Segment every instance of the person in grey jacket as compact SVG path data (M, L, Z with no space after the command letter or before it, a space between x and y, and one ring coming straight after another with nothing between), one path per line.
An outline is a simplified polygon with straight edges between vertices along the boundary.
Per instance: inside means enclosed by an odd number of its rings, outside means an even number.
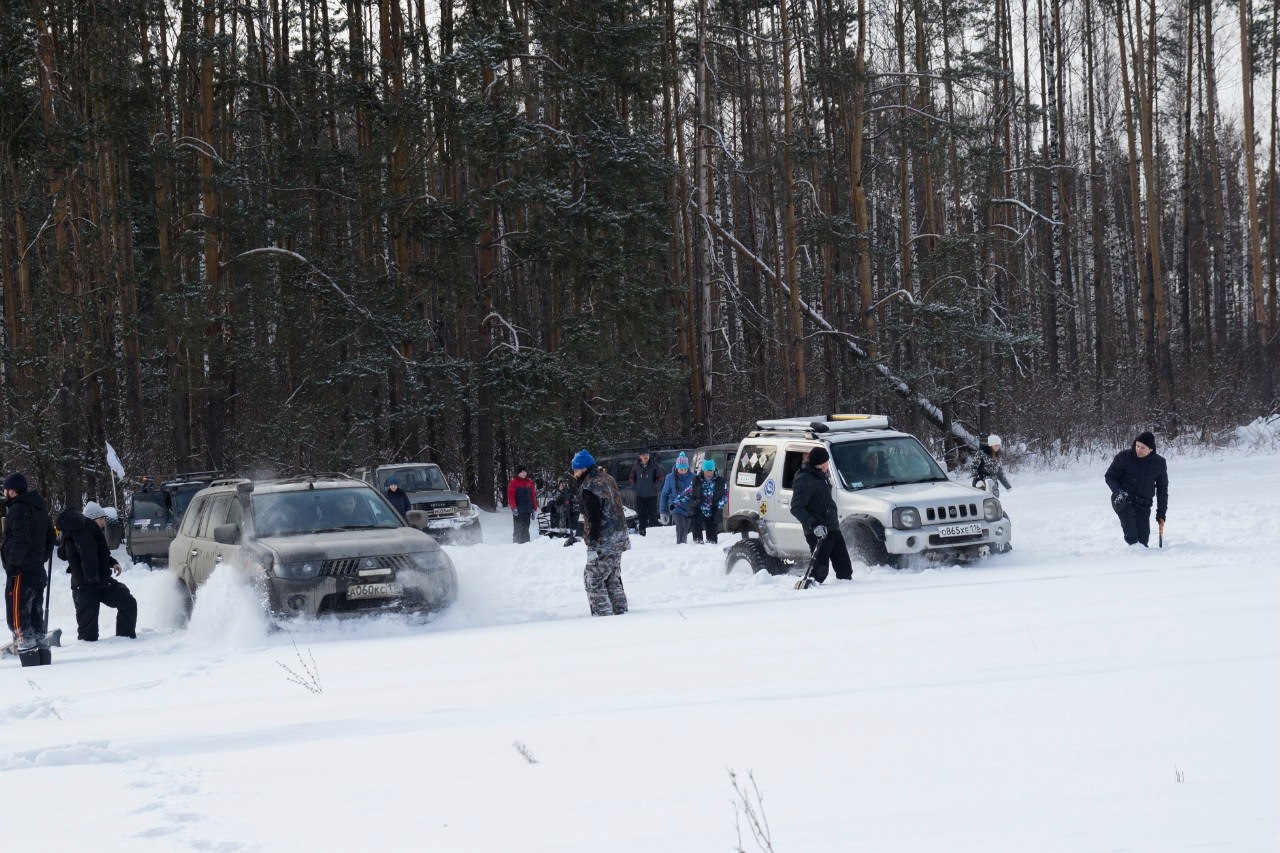
M802 525L805 538L812 552L812 566L808 576L811 583L821 584L827 579L829 562L834 564L837 579L848 580L852 579L852 564L840 526L837 508L831 493L830 473L830 455L825 447L820 446L811 450L805 463L798 471L793 482L791 513Z

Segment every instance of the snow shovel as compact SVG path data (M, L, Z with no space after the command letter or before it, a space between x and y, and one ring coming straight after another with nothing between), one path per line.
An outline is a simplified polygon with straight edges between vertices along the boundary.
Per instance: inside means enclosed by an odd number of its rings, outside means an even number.
M1158 522L1158 543L1160 548L1164 547L1163 546L1163 535L1165 523L1164 519Z
M811 551L811 559L805 573L801 579L796 582L794 589L801 590L809 588L810 584L813 565L813 557L817 549L821 544L823 538L818 538L814 547Z

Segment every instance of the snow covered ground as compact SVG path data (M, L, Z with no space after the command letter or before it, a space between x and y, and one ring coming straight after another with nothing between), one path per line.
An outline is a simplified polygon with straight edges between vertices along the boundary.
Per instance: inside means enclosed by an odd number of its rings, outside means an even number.
M1015 523L1014 553L973 566L899 572L883 569L800 593L787 578L725 576L719 548L675 545L669 528L638 539L622 563L632 612L621 618L589 619L581 578L584 549L546 540L511 546L508 515L486 518L486 545L452 549L462 593L454 609L426 626L391 617L292 625L290 632L269 632L243 585L219 576L200 595L190 629L178 630L163 574L130 569L123 577L141 602L141 639L77 643L65 574L58 577L51 622L70 634L51 667L22 670L12 657L0 664L0 825L6 850L165 851L637 851L1106 851L1280 851L1280 500L1280 454L1242 449L1170 457L1171 497L1165 549L1126 550L1101 477L1106 461L1054 471L1015 471L1004 502ZM767 823L768 842L752 835L747 809Z

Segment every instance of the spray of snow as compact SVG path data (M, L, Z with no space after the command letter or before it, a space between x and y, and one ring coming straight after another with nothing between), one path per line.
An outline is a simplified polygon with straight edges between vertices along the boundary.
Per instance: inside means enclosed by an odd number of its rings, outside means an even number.
M252 585L245 572L229 565L223 565L214 571L207 582L201 587L196 598L187 633L190 644L194 647L215 648L262 646L266 639L271 624L260 592Z

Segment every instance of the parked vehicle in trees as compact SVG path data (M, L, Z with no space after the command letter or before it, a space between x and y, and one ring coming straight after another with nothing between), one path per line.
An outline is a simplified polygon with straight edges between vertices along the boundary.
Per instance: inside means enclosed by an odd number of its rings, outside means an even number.
M133 492L128 503L123 529L126 551L133 562L148 565L164 564L168 560L169 547L193 497L217 477L226 475L220 472L192 472L177 475L161 481L158 486L152 486Z
M372 467L357 468L352 475L377 489L380 494L385 494L388 480L393 477L397 479L400 487L409 497L412 509L424 513L421 528L443 544L470 545L479 544L482 540L479 511L465 492L451 486L440 467L433 463L398 463Z

